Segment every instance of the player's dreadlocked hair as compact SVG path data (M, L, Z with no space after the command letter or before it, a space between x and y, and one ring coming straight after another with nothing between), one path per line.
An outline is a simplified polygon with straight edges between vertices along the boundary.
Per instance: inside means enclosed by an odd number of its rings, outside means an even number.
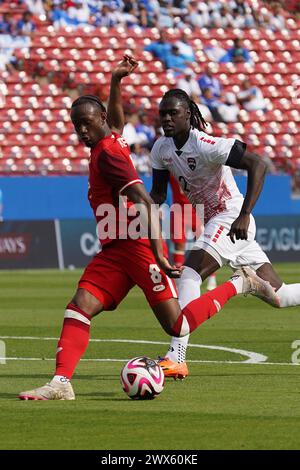
M106 112L106 109L102 102L97 96L91 95L83 95L79 97L73 102L71 107L74 108L75 106L83 104L88 102L96 105L100 107L101 109L101 111Z
M173 98L173 97L178 99L186 104L191 113L191 126L201 131L205 130L207 124L202 115L197 105L194 101L190 99L188 95L184 90L178 89L171 89L164 94L163 99Z

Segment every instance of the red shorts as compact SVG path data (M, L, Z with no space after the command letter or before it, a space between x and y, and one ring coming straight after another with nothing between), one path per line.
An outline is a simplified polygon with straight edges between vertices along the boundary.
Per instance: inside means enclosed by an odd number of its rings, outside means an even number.
M116 240L104 246L102 251L95 256L86 268L79 282L78 287L87 290L101 302L105 310L114 310L121 301L125 298L129 291L133 286L138 285L143 291L151 307L152 307L171 298L177 298L177 291L175 282L166 275L158 266L155 259L149 242L144 240Z

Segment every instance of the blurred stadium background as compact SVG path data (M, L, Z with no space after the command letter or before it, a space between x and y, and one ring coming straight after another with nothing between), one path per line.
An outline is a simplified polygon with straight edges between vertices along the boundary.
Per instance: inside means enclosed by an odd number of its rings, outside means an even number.
M221 103L229 93L238 97L246 78L261 91L263 103L261 109L247 111L241 102L237 103L239 109L233 122L226 122L226 113L215 121L210 115L210 132L217 136L230 136L246 141L249 146L269 162L270 174L255 212L258 223L258 239L275 261L300 261L300 147L299 125L300 117L300 36L299 1L264 2L260 0L232 1L111 1L83 0L79 1L1 0L0 5L0 203L2 222L0 228L0 268L61 267L83 266L97 248L94 226L86 197L89 150L78 144L69 116L72 99L83 93L97 94L103 100L107 100L111 68L127 53L132 54L140 61L139 69L122 83L127 123L125 133L131 146L136 165L148 189L151 183L149 152L154 139L160 132L157 117L157 105L164 92L177 85L188 67L196 81L205 73L207 65L211 65L212 75L221 83ZM182 39L183 34L193 54L180 72L169 62L159 59L151 46L159 41L162 29L166 36L166 42L173 45ZM231 47L237 37L250 55L245 62L221 61L221 55ZM236 177L241 188L245 188L244 174ZM203 96L198 96L199 103L204 104Z

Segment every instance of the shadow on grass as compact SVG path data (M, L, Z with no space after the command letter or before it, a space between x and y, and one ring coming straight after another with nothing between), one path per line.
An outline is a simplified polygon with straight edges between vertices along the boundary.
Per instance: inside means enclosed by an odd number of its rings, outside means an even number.
M10 399L17 400L18 398L18 394L17 392L15 393L0 393L0 400L1 398L4 399Z
M0 381L2 377L4 380L5 378L14 379L45 379L49 381L52 377L54 375L50 373L46 374L36 374L32 375L28 374L0 374ZM115 374L102 376L98 374L96 375L74 375L72 379L73 380L110 380L118 378L119 377Z

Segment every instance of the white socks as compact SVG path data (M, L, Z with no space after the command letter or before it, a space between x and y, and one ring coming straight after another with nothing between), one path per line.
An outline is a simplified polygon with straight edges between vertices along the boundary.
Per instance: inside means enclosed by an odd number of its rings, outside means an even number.
M287 307L300 305L300 284L289 284L287 285L283 283L283 285L278 289L276 293L279 298L280 302L280 307Z
M243 285L244 281L242 277L237 275L236 276L232 276L230 280L228 281L231 282L233 284L237 292L237 294L239 294L243 293Z
M189 333L188 335L180 337L172 337L170 345L166 355L170 360L177 363L181 363L185 362L186 354L186 350L188 345L189 337Z
M189 267L184 267L183 272L178 282L179 303L182 310L188 303L189 303L197 298L201 295L200 288L202 281L201 277L196 271ZM185 362L186 352L187 347L189 339L189 335L181 337L172 337L171 341L170 346L166 355L171 361L180 363Z
M193 269L189 267L184 267L182 274L178 281L178 291L179 303L182 310L186 305L200 296L200 287L202 283L201 276Z

